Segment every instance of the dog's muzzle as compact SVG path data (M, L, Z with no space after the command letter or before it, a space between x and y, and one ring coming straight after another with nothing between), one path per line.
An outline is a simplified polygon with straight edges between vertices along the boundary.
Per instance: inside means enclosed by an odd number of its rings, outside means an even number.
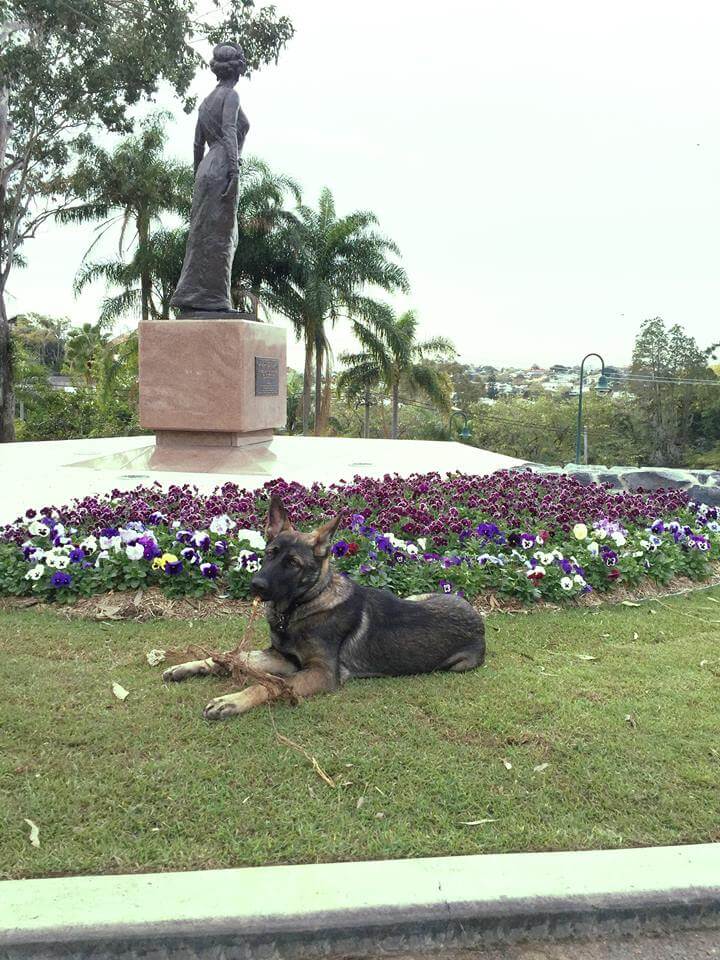
M269 588L268 582L262 575L256 575L251 579L250 586L251 593L263 600L269 599L267 595Z

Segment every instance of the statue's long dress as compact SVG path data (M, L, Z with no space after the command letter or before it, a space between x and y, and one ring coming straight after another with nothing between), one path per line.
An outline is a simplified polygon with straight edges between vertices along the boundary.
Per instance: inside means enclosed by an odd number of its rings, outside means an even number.
M219 85L200 105L195 135L195 159L196 169L190 227L181 277L171 302L177 309L219 312L233 310L230 295L231 269L238 238L237 227L238 190L236 176L226 195L222 196L235 172L249 124L239 104L238 95L234 89ZM204 153L205 143L209 149Z

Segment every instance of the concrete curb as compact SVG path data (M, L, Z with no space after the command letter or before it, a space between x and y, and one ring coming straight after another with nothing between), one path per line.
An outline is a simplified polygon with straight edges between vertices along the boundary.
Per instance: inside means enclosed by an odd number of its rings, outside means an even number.
M174 956L248 960L427 950L447 945L460 946L699 927L720 926L720 844L630 850L496 855L175 873L14 881L0 883L0 955L8 960L65 957L162 958Z

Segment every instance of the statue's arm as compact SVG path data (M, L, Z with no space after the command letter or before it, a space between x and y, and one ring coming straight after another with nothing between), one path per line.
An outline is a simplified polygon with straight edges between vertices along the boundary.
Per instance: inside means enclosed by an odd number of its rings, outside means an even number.
M194 173L196 174L199 166L204 154L205 142L204 134L199 119L198 119L195 130L194 141Z
M238 146L239 154L241 154L246 136L249 130L249 122L241 107L238 105L237 119L236 123Z
M237 119L240 108L238 94L233 90L229 90L223 102L222 119L222 139L225 147L229 165L229 170L232 174L237 172L239 152L237 125Z

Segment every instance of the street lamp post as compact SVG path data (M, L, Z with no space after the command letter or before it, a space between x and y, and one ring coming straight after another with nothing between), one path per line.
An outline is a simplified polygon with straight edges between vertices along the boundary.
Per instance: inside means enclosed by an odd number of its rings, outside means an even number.
M595 357L599 359L601 363L601 375L598 382L598 387L606 387L605 368L604 360L598 353L588 353L581 362L579 392L577 425L576 438L576 450L575 463L580 465L581 459L582 410L584 371L584 364L587 359L591 357Z
M453 419L457 416L461 416L463 419L463 426L459 432L460 439L465 440L469 440L471 436L471 432L468 425L469 419L468 415L463 411L459 409L452 409L449 422L450 430L452 430Z

